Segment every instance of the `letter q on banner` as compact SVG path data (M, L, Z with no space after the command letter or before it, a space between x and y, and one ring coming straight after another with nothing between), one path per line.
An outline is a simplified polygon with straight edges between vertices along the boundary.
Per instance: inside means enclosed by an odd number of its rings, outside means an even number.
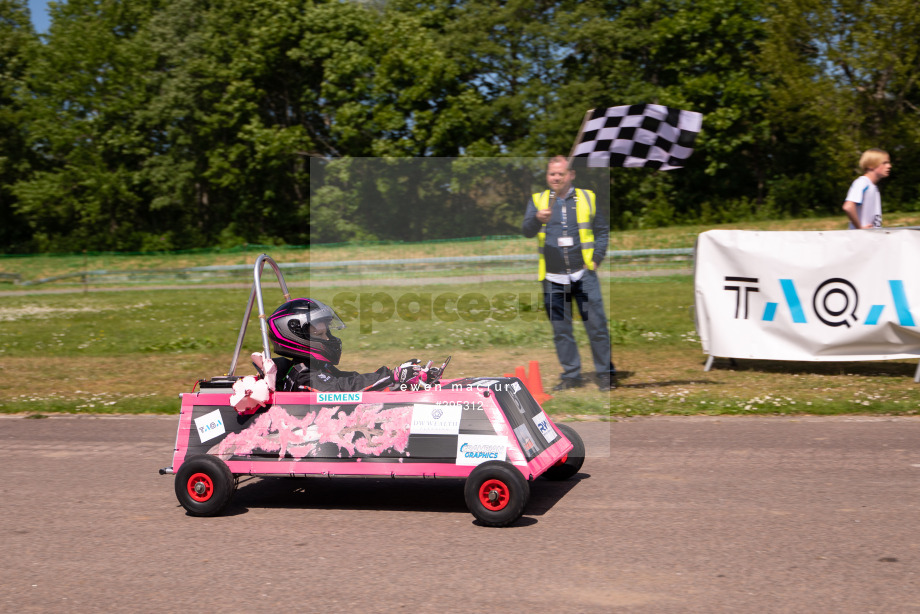
M770 232L722 230L704 232L698 237L695 258L695 301L697 330L706 354L723 357L805 361L842 361L920 358L920 280L912 270L920 260L920 231L905 228L870 231Z

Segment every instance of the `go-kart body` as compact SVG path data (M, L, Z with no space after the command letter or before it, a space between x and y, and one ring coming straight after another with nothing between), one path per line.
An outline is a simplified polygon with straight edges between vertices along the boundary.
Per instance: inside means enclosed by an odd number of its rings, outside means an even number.
M230 392L202 385L202 392L183 395L173 468L178 469L186 458L200 454L214 455L224 461L234 475L468 477L473 468L488 460L506 461L518 469L525 479L532 480L569 453L573 445L562 435L518 378L445 379L429 389L367 392L275 392L270 406L250 415L240 416L229 403Z
M260 314L264 314L259 278L263 261L273 265L287 298L287 289L274 262L263 254L256 263L256 279L229 375L201 381L199 391L183 394L172 466L159 471L176 475L176 496L189 513L200 516L217 514L228 503L240 475L268 477L355 476L466 478L465 499L472 513L486 525L503 526L519 518L529 495L529 482L544 474L551 479L566 479L578 471L584 458L584 446L573 428L554 424L518 377L443 379L434 384L364 392L273 392L268 404L254 413L240 415L231 403L232 387L238 378L233 374L254 297L258 297ZM268 343L262 316L264 351L268 356Z

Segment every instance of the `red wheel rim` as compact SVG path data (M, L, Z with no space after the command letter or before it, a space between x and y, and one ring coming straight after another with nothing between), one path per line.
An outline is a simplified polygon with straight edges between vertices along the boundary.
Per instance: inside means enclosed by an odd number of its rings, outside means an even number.
M567 462L568 454L566 454L554 464L557 466L563 465Z
M510 493L506 484L499 480L495 479L491 479L484 482L479 490L479 499L481 504L487 509L491 511L497 511L506 507L510 500Z
M190 497L197 502L204 502L210 499L214 491L214 487L213 482L207 474L201 473L195 473L188 479L187 486L187 490Z

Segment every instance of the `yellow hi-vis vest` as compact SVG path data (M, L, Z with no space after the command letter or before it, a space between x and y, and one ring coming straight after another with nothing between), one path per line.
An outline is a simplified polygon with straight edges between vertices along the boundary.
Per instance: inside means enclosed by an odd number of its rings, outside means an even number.
M579 237L583 258L588 270L595 270L595 264L593 260L594 244L593 221L596 211L596 197L593 191L575 188L576 216L579 233ZM538 278L541 281L545 279L546 269L544 250L546 236L545 223L537 234L539 259ZM548 208L549 204L550 190L539 193L532 194L533 203L538 211Z

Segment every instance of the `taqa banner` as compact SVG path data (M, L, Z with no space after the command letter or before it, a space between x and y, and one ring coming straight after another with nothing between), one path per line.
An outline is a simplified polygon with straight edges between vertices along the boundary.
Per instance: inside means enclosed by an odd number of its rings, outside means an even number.
M815 361L871 360L920 357L920 230L909 228L892 229L809 232L706 231L698 237L695 256L695 298L697 329L705 354L720 357Z

